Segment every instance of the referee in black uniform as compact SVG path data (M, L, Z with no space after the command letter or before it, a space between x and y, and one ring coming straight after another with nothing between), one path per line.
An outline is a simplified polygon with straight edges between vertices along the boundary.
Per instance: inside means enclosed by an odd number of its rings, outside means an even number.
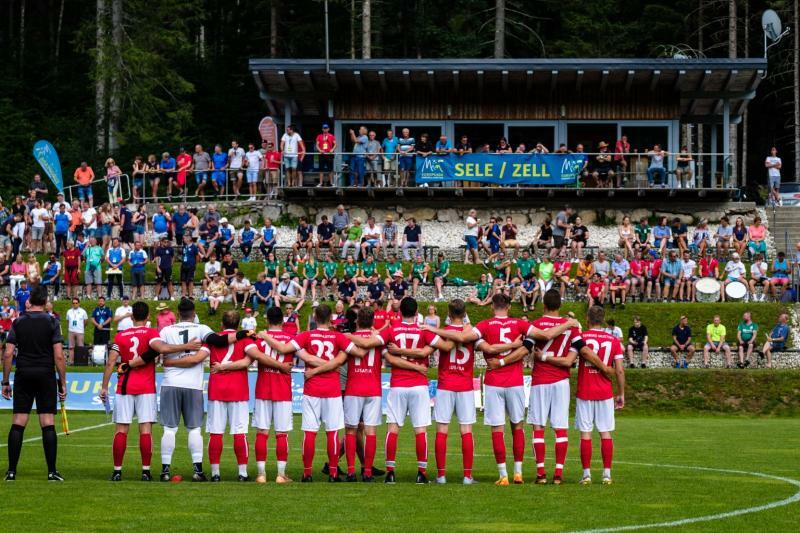
M16 369L13 390L13 419L8 438L8 454L9 464L5 480L12 481L16 479L16 472L22 446L24 431L35 399L41 428L44 453L47 464L49 481L64 481L56 469L57 439L54 422L58 399L66 399L66 385L65 362L62 350L62 337L58 321L43 310L47 302L47 288L40 285L31 290L28 310L15 320L9 332L3 362L2 396L7 400L12 399L12 392L9 380L15 348L17 353ZM55 376L54 369L58 374L58 382Z

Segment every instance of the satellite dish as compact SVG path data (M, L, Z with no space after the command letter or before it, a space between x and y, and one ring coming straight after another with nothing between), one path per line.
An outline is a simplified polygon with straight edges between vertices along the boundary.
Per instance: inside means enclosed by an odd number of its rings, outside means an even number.
M773 42L778 40L782 35L782 24L779 16L773 9L766 9L762 15L761 22L763 30L768 38Z

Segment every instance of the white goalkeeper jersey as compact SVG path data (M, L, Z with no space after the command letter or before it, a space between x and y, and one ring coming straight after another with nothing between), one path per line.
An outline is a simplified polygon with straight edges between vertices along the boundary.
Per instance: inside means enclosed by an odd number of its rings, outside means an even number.
M199 390L203 390L204 366L201 362L190 367L175 367L165 366L162 386L166 386ZM162 329L159 336L162 341L169 344L185 344L194 339L204 342L214 331L206 325L189 322L180 322ZM164 354L164 360L179 359L193 354L193 352L182 352Z

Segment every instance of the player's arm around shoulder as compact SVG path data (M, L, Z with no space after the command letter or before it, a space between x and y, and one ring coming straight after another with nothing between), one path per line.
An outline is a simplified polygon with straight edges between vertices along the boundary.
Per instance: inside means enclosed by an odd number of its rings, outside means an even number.
M108 353L108 357L104 369L101 390L99 396L101 400L105 402L108 396L108 389L110 378L116 367L117 361L120 354L119 353L116 342L112 346Z
M358 336L351 333L344 333L343 335L357 348L367 350L384 346L386 343L384 339L380 334L367 337ZM366 354L351 353L352 355L360 357Z
M163 361L163 367L171 367L186 368L194 366L201 363L210 355L210 351L207 346L203 346L193 354L184 357L174 358L168 358Z
M419 372L422 374L427 376L427 367L423 365L413 363L402 357L393 355L387 351L385 355L385 359L393 368L397 368Z
M307 367L305 371L305 376L307 379L316 375L321 374L335 370L347 361L347 354L343 351L339 351L336 357L330 361L326 361L321 365L313 367Z
M574 319L570 318L561 324L542 330L531 324L526 335L536 340L548 341L555 338L572 328L579 328L580 326L578 322Z
M278 340L262 331L257 336L257 338L262 340L273 350L281 354L288 354L296 352L297 348L294 341L284 342Z
M590 363L599 371L605 375L610 380L614 374L614 369L606 365L588 345L585 345L580 348L579 354L581 358Z

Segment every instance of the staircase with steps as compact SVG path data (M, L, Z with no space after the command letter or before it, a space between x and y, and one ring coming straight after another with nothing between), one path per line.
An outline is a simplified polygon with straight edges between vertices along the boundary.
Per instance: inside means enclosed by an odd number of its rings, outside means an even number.
M800 242L800 207L795 206L793 207L785 207L767 208L769 231L773 239L775 249L779 251L786 251L789 257L793 257L796 243Z

